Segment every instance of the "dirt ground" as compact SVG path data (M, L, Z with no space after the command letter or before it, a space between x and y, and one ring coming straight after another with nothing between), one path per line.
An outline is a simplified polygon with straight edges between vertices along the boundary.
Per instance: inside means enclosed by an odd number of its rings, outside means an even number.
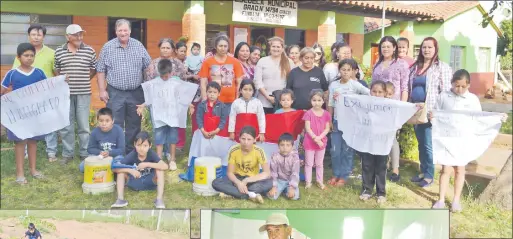
M56 230L49 233L42 233L43 238L48 239L89 239L93 238L98 239L139 239L143 238L166 239L186 239L186 236L174 235L170 233L164 233L152 231L134 226L117 223L86 222L70 221L58 221L49 219L44 221L52 223L56 228ZM0 239L22 238L27 229L24 225L19 225L18 220L14 218L0 220Z

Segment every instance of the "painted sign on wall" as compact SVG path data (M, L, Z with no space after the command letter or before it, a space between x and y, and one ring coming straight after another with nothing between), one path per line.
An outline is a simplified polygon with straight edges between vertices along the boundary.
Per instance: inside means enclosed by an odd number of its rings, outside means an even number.
M233 8L232 21L245 22L269 24L276 25L297 26L297 21L298 3L295 1L267 0L233 0Z

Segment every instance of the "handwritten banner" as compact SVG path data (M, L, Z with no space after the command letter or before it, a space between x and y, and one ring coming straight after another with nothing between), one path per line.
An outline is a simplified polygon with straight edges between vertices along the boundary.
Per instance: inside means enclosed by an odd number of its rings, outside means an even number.
M69 125L70 97L69 99L70 92L69 87L65 80L64 75L47 79L10 92L1 96L1 123L19 138L24 139L47 134L63 128Z
M269 0L233 0L233 8L232 21L243 22L247 22L276 25L297 26L297 19L298 3L295 1Z
M394 137L396 137L396 133L408 119L418 110L414 104L389 99L370 96L358 95L345 95L340 97L335 104L338 125L338 129L343 132L343 137L348 146L358 151L378 155L387 155L390 153Z
M164 82L158 78L157 79L145 82L142 85L146 102L147 105L151 105L151 111L154 127L157 128L167 125L173 127L186 128L186 124L188 108L195 96L198 88L197 84L186 82L177 77L173 77Z
M475 111L433 111L432 130L433 156L434 163L451 166L464 166L481 156L491 144L499 132L501 125L501 120L502 114L498 113Z

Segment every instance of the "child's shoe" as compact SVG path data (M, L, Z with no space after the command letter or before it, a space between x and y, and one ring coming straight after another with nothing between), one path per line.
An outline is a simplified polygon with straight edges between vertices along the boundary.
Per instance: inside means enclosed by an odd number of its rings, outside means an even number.
M312 183L307 182L305 186L305 189L307 189L311 188L312 184Z
M322 190L326 189L325 188L325 186L322 182L318 182L316 183L318 187Z
M331 186L335 185L338 179L335 177L333 177L329 180L328 180L327 184L329 185L333 185Z
M434 205L433 203L432 209L441 209L445 208L445 204L444 202L439 200L440 201L436 201Z
M112 205L110 206L113 208L119 208L126 207L128 205L128 201L126 200L121 199L117 199L115 203Z
M229 199L233 198L233 197L222 192L220 192L219 195L220 198L225 199Z
M453 213L457 213L462 211L462 207L460 203L458 202L453 202L451 206L451 210Z
M432 183L433 185L434 180L431 180L431 182L429 182L424 179L422 180L418 183L416 184L419 186L423 188L429 187Z
M155 208L160 209L165 209L165 205L162 199L156 199L154 202L154 204Z
M360 200L366 201L372 197L372 195L365 192L364 192L359 196Z
M48 155L48 158L49 162L54 162L58 160L56 156L54 155ZM27 157L28 159L28 154Z
M400 175L398 174L392 173L389 178L390 181L393 182L398 182L400 179Z
M173 171L177 170L177 166L175 161L170 161L169 164L169 168L172 172Z
M417 175L415 176L410 179L411 182L418 183L424 180L424 177L419 175Z
M250 196L250 200L256 203L262 204L264 203L264 199L263 198L260 194L256 194L256 196L251 198Z
M377 201L378 204L381 204L386 202L386 197L384 196L378 196Z

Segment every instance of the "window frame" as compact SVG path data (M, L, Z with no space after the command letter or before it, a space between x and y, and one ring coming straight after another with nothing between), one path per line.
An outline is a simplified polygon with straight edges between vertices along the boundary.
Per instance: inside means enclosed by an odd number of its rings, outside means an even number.
M479 61L478 62L478 71L481 72L490 72L491 54L491 47L479 47L478 52ZM486 61L484 61L483 60L481 56L483 50L486 51ZM486 62L486 64L484 68L484 70L482 70L482 64L485 62Z
M451 45L450 56L450 60L449 64L453 71L453 73L458 70L460 69L464 69L465 67L465 52L466 48L465 46L455 45Z

